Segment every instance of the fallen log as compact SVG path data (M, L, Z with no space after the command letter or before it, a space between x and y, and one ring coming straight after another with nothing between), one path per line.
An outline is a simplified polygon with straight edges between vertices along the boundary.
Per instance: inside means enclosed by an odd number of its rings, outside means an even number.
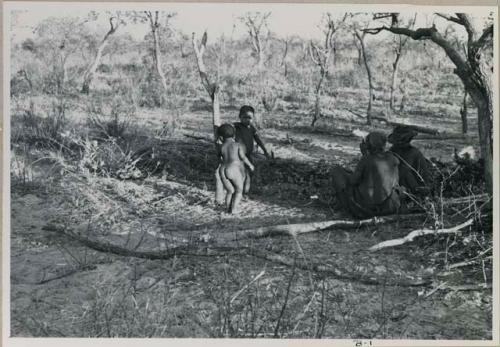
M294 237L301 234L321 231L335 227L343 229L357 228L363 226L372 226L416 219L427 216L424 212L417 214L393 215L381 217L376 217L360 220L334 220L319 222L293 224L289 224L261 227L252 229L240 230L217 236L217 240L222 241L235 241L252 238L262 238L271 236L290 236Z
M430 134L433 135L438 135L442 133L439 130L433 129L428 128L417 125L407 124L391 121L386 118L372 115L371 119L379 121L387 124L393 127L400 126L408 127L417 131L420 133ZM359 113L353 111L349 109L346 109L347 111L356 116L365 119L367 118L363 115Z
M462 229L473 224L473 219L470 219L465 222L461 224L451 228L437 230L427 229L418 229L411 232L403 238L395 239L384 241L373 246L369 248L369 251L377 251L381 249L399 246L413 241L415 238L427 235L435 235L457 233Z
M368 285L381 285L403 287L412 287L425 286L431 283L429 280L419 279L399 279L391 281L387 281L387 277L380 278L364 273L353 273L342 269L315 263L307 262L291 258L269 251L254 248L246 246L221 246L216 244L206 243L202 243L178 246L158 251L145 251L130 249L109 243L90 239L61 226L53 225L50 224L43 227L42 230L52 231L68 237L88 247L97 251L123 256L154 260L167 260L174 257L185 256L199 256L203 257L210 256L227 256L229 253L237 256L250 256L290 267L294 266L305 271L311 271L336 278L335 279L353 281Z
M182 134L186 137L194 139L200 141L213 142L213 140L206 136L200 136L189 134Z

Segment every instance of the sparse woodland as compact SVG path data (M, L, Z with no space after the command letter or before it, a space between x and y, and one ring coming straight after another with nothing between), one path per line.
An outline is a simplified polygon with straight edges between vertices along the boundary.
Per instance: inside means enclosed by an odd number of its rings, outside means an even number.
M413 16L399 16L393 13L326 14L318 24L319 40L278 36L269 29L273 13L244 13L227 26L239 25L245 34L216 36L209 32L182 32L174 25L183 13L102 11L70 17L47 17L34 25L32 37L16 41L16 21L11 28L10 108L11 115L11 336L90 337L236 337L307 338L492 339L492 124L493 17L475 18L463 13L429 14L426 28ZM359 159L359 134L377 129L389 135L395 124L412 124L420 133L413 142L432 162L435 173L434 197L410 200L404 214L358 221L337 209L329 171L334 164L353 169ZM246 103L256 108L255 123L273 155L273 160L258 154L251 195L243 203L240 215L227 215L214 203L214 171L218 164L214 146L214 129L222 123L238 121L238 108ZM133 24L149 28L143 39L134 39L128 32ZM104 19L108 26L101 31L92 23Z

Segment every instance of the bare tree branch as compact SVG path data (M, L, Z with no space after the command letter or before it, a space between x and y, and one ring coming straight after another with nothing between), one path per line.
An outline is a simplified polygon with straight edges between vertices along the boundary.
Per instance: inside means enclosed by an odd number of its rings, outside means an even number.
M462 20L463 19L461 19L457 17L450 16L442 13L436 13L436 15L449 21L462 25L464 24Z

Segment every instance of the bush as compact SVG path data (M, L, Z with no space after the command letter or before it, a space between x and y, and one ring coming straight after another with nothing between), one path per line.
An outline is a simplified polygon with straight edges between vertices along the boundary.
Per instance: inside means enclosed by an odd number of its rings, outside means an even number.
M61 98L56 101L53 101L50 108L45 117L38 114L33 101L30 102L29 108L24 110L19 118L17 123L19 127L16 131L16 135L12 137L18 141L20 141L42 147L53 147L57 145L61 146L62 140L63 140L62 135L66 128L68 123L66 116L67 105L64 99Z
M142 107L154 108L163 106L165 100L164 95L163 86L162 86L158 76L153 72L149 72L143 80L139 82L138 89L138 106Z
M79 163L79 167L82 171L100 175L122 179L135 179L143 176L141 171L137 167L137 163L141 159L136 157L132 151L122 149L115 139L99 142L95 140L84 139L80 140L82 148L82 154Z
M94 96L89 102L87 106L87 111L88 115L87 122L94 136L98 138L123 138L129 130L136 116L136 108L133 96L129 87L123 84L121 80L115 80L111 83L112 91L112 95L111 99L103 97Z
M27 94L32 91L32 87L29 80L28 80L23 76L24 75L19 72L11 78L10 83L10 95L11 97L18 96L23 94Z

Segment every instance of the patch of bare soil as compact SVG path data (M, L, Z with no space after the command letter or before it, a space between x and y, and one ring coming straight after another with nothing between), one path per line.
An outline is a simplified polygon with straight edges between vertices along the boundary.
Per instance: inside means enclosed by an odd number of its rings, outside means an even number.
M374 227L362 227L357 230L332 229L295 238L279 237L251 240L242 245L266 250L307 263L316 263L357 275L352 279L342 279L245 255L217 253L160 260L139 259L94 251L67 237L41 228L49 222L57 222L79 230L80 234L136 250L166 250L174 245L201 239L215 239L223 233L260 226L342 218L331 209L291 199L280 199L270 185L260 186L244 204L240 216L229 216L214 204L212 189L155 176L143 180L127 181L94 176L79 180L69 175L48 192L12 195L11 300L13 336L105 336L206 337L229 336L259 337L400 338L425 339L482 339L491 337L491 290L433 290L443 282L463 284L465 279L461 271L455 271L444 280L439 276L443 265L428 263L429 255L446 251L442 242L427 244L423 241L371 254L366 249L383 240L403 236L418 225L413 221ZM428 286L407 287L399 284L409 280L427 280ZM377 284L365 284L362 279L375 277L382 280Z
M354 128L369 129L346 118L333 127L323 126L313 130L305 126L310 120L301 115L277 116L272 120L281 124L260 131L277 158L268 162L258 156L251 194L242 204L242 212L236 216L227 214L214 203L214 156L209 133L199 129L210 129L210 116L193 113L182 117L182 132L152 141L138 137L134 147L141 156L141 168L149 174L141 178L124 180L96 173L67 169L54 155L30 165L33 173L14 184L11 199L11 336L136 337L227 337L474 339L491 339L491 289L476 286L491 279L491 261L483 263L482 272L472 272L469 267L445 268L455 260L453 250L466 249L488 233L488 225L480 232L465 231L466 237L446 236L425 238L402 246L369 253L368 248L382 241L405 236L412 230L430 223L424 219L404 220L395 223L346 229L337 228L291 237L281 236L242 240L228 244L227 251L216 249L213 244L238 230L267 226L347 218L327 199L331 195L328 171L331 165L344 165L353 168L359 152L359 139L351 135ZM165 259L155 260L98 251L48 227L57 224L81 237L140 253L164 253L181 246L194 247L192 256L185 253ZM453 148L471 144L470 138L449 141L423 139L415 141L427 156L452 161ZM174 115L152 112L145 116L149 133L161 134L162 121ZM23 174L24 159L19 155L15 164ZM222 115L225 121L234 121L235 115L227 113Z

